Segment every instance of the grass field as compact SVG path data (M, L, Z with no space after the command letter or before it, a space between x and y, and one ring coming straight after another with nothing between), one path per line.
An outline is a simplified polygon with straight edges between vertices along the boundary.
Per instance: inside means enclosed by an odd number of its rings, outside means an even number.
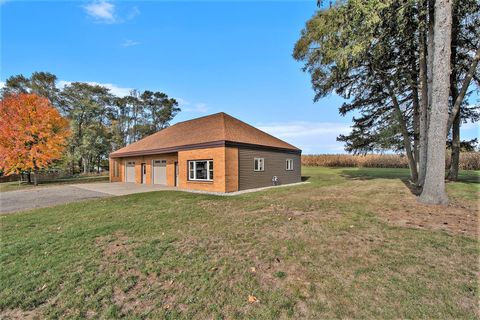
M0 318L96 318L237 319L310 318L478 318L478 265L479 249L477 235L479 172L462 172L462 182L447 184L452 204L447 207L419 205L405 182L408 172L402 169L348 169L304 168L303 173L311 184L281 188L231 197L225 197L168 191L139 194L60 206L1 217Z
M102 175L104 176L84 176L68 178L60 178L52 180L42 181L38 183L39 187L56 185L65 184L89 183L96 182L104 182L109 180L108 176ZM32 184L24 182L13 181L15 182L10 182L0 183L0 192L14 191L28 189L36 187Z

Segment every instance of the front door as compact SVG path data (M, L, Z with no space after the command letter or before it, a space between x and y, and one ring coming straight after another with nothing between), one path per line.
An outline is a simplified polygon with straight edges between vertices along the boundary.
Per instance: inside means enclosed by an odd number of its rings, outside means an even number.
M141 165L141 174L142 172L141 177L142 177L141 182L142 184L146 184L146 165L147 164L143 163Z
M166 185L166 160L153 160L153 183L156 184Z
M178 168L178 163L179 162L175 161L175 186L178 186L178 179L179 175Z

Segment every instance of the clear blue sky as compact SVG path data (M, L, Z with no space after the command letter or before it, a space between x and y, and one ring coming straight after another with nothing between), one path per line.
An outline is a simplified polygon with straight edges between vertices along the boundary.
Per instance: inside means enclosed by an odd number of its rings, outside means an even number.
M306 20L316 11L316 1L210 1L169 2L165 1L26 1L0 0L1 20L1 58L0 81L16 74L30 75L33 71L48 71L56 74L61 81L81 81L102 83L111 87L114 93L123 94L131 88L158 90L178 99L183 110L176 118L174 122L223 111L261 128L303 149L304 153L343 153L342 143L336 142L336 135L349 132L351 116L341 117L337 111L343 100L333 95L314 104L309 75L301 71L301 64L292 59L292 49ZM469 124L462 129L463 138L475 137L479 128Z

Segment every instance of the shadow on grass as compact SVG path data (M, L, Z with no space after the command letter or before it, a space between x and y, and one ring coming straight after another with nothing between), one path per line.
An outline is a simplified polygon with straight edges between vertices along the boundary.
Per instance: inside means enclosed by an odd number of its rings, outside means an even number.
M310 176L302 176L301 179L302 182L307 181L310 179Z
M342 170L340 174L343 178L354 180L362 180L385 179L396 179L401 180L414 195L419 195L422 189L412 183L411 184L409 170L402 168L352 168ZM480 172L476 171L460 171L457 182L469 184L480 184Z

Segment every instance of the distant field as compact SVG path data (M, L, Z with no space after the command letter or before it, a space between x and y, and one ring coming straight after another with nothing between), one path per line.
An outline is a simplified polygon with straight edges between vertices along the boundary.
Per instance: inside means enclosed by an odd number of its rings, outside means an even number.
M407 185L408 169L337 168L303 167L303 174L310 184L274 189L231 197L226 197L169 191L140 194L71 204L1 217L0 276L0 317L83 318L250 319L391 318L478 318L478 265L479 249L477 235L479 184L480 172L462 171L460 182L446 184L452 204L446 208L419 204Z
M61 178L45 181L41 181L37 184L40 186L54 185L65 184L86 183L97 182L102 182L109 181L109 176L86 176L84 177ZM10 191L21 190L30 188L34 188L34 184L27 184L29 183L14 181L16 182L10 182L0 183L0 192L5 192Z
M405 156L396 154L375 154L361 155L339 154L321 154L317 155L302 155L302 165L307 166L341 167L361 167L384 168L408 168L408 161ZM459 167L463 170L480 170L480 152L464 152L460 154L460 162ZM447 153L446 158L446 168L449 168L450 164L450 153Z

